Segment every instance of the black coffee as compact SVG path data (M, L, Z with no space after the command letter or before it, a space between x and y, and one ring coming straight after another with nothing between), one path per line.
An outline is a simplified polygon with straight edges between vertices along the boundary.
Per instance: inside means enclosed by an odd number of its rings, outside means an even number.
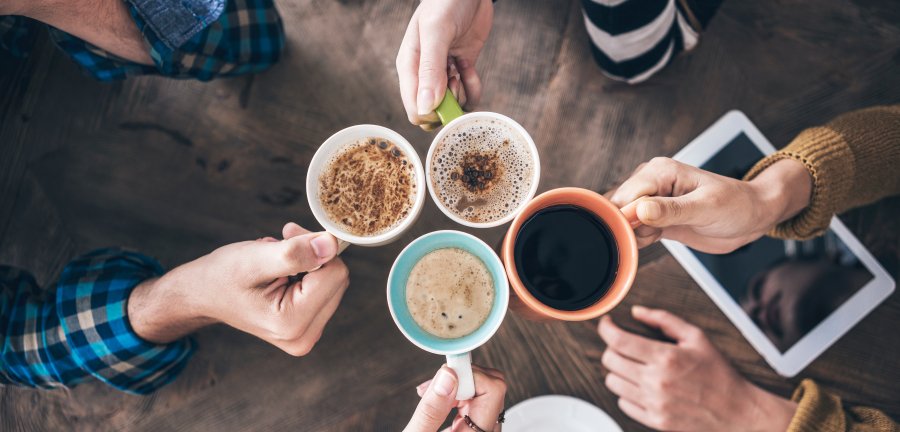
M605 223L593 214L580 207L569 205L556 205L538 211L525 222L517 235L514 247L515 264L520 278L529 292L546 305L556 309L570 311L583 309L595 303L605 295L616 276L619 260L615 238Z

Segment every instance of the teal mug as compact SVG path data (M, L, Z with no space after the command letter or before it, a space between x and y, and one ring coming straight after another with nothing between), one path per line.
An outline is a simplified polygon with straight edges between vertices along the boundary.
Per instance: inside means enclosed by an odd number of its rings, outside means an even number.
M509 287L504 266L494 250L475 236L460 231L444 230L429 233L417 238L402 250L392 266L387 283L387 300L391 315L401 332L415 345L429 352L446 356L448 366L452 368L458 377L457 400L470 400L475 394L474 381L472 373L470 352L487 342L495 333L505 317L509 300ZM479 258L486 266L493 280L495 293L492 308L485 322L477 329L468 335L453 339L446 339L430 334L417 325L408 308L406 300L406 286L408 278L413 268L424 256L433 251L445 248L457 248L468 252Z

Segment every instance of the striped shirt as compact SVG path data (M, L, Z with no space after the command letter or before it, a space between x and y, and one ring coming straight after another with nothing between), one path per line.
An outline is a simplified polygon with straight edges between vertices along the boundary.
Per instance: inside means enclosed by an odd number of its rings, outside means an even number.
M592 52L595 60L605 74L611 78L633 84L644 81L663 68L679 53L693 49L697 44L701 27L710 16L719 2L714 6L697 7L687 0L582 0L584 22L592 44Z

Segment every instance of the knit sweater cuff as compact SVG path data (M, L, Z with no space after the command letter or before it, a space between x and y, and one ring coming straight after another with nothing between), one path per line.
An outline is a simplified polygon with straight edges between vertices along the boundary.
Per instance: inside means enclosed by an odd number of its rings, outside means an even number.
M768 234L772 237L803 240L818 236L826 231L839 203L844 202L854 182L847 180L853 178L855 171L855 164L851 150L840 134L827 127L815 127L803 131L785 148L759 161L745 176L745 180L751 180L777 161L785 159L795 159L805 166L813 179L813 189L809 205L797 215L779 224Z
M804 379L794 392L791 400L798 403L797 410L788 427L787 432L817 432L825 430L838 430L834 428L840 425L839 430L843 429L843 413L840 399L821 391L815 382L809 379Z

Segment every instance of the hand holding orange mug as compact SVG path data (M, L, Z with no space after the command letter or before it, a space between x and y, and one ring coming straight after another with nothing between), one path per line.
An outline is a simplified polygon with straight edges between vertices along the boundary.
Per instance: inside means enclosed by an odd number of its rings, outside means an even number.
M778 223L794 216L810 203L812 184L811 177L802 163L789 159L781 160L767 168L751 181L744 181L723 176L664 157L657 157L639 166L635 171L611 196L610 201L623 207L621 211L637 221L636 232L638 246L644 247L662 238L678 241L694 249L709 253L727 253L761 237Z
M532 200L514 219L504 239L501 253L511 288L510 308L530 319L577 321L593 319L608 312L622 301L634 281L638 263L638 251L631 223L619 208L597 193L581 188L560 188L543 193Z

